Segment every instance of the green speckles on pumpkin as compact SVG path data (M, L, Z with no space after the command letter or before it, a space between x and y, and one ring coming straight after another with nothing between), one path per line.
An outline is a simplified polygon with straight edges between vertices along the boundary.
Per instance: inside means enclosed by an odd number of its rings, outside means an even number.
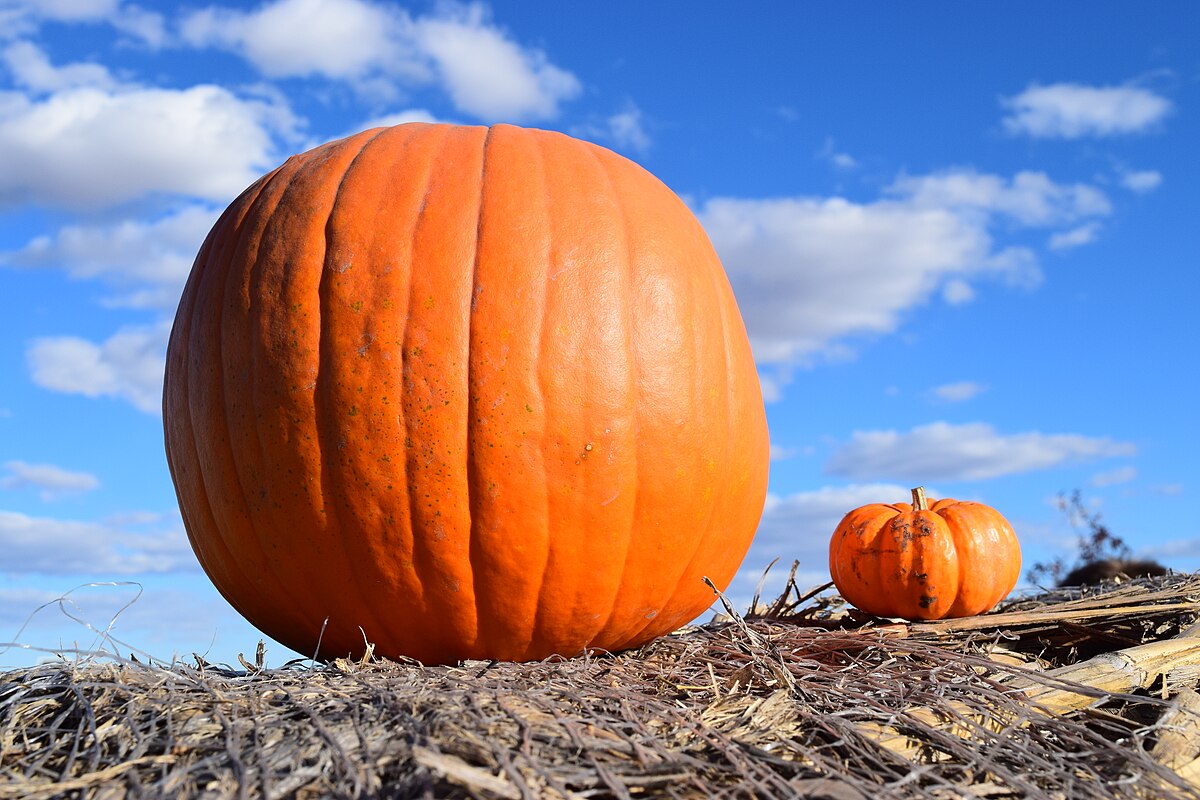
M348 412L348 416L354 417L358 415L358 410L356 405L352 405Z
M351 309L357 312L361 312L364 304L362 300L357 300L350 304Z
M533 413L534 410L530 404L526 404L525 406L525 410L529 413Z

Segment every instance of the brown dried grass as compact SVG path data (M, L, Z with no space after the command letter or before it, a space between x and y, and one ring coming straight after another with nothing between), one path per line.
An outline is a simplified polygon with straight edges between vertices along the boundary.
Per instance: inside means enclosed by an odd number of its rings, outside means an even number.
M166 797L256 798L363 797L805 797L844 800L903 797L1200 798L1200 630L1200 577L1175 575L1081 590L1059 590L1009 604L991 615L947 622L910 624L863 617L830 594L801 594L791 581L784 597L744 618L734 615L663 638L636 651L527 664L472 662L445 668L371 660L235 669L206 663L151 665L114 657L50 663L0 674L0 799Z

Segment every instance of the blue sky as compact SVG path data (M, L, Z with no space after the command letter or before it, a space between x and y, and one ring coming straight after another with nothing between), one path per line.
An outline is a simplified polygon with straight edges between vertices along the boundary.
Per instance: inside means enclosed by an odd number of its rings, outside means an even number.
M689 203L712 237L740 301L766 392L773 447L770 494L759 536L731 593L743 601L770 559L801 560L801 582L823 582L829 535L843 513L866 502L905 500L909 486L994 505L1015 524L1028 564L1073 552L1074 531L1053 500L1073 490L1139 553L1185 571L1200 568L1200 531L1190 510L1197 500L1198 292L1200 141L1200 5L1179 1L1132 8L1123 3L697 4L499 2L484 4L310 0L136 5L115 0L0 0L0 638L42 648L95 646L95 633L54 606L29 615L65 594L73 617L112 634L161 658L200 652L228 662L259 638L212 590L186 544L163 454L159 402L166 336L190 262L218 212L249 183L293 153L373 125L427 119L472 124L508 122L560 130L613 148L651 169ZM41 652L0 646L0 666L35 660ZM276 644L268 659L277 664L292 655Z

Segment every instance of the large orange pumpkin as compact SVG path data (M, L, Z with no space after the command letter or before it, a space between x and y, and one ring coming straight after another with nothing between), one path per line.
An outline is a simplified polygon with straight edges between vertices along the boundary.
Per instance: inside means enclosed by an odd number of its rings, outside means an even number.
M830 570L834 583L844 598L859 609L879 616L929 620L970 616L990 610L1013 589L1019 577L1021 562L1019 544L1011 526L1000 513L985 504L944 499L929 503L921 486L912 491L913 503L870 504L849 512L835 530L830 545Z
M205 570L231 604L263 631L304 654L359 654L370 640L380 653L440 663L466 658L527 659L633 647L688 622L714 600L702 577L727 586L749 547L765 499L769 444L759 383L741 318L720 263L696 218L668 188L629 159L561 134L517 128L412 124L368 131L294 157L253 185L225 211L200 250L179 306L168 349L164 404L167 455L189 538Z

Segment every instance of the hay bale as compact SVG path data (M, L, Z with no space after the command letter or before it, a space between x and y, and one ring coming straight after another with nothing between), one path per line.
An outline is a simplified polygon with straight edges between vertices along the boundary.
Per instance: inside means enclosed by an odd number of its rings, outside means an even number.
M907 623L864 617L830 594L800 593L791 580L783 596L754 614L687 629L632 652L526 664L471 662L447 668L371 660L262 668L261 657L239 669L206 663L149 665L116 658L47 664L0 674L0 798L210 797L214 798L401 797L797 797L830 798L1200 797L1200 634L1200 577L1172 575L1087 588L1062 589L1009 604L990 615L946 622Z

